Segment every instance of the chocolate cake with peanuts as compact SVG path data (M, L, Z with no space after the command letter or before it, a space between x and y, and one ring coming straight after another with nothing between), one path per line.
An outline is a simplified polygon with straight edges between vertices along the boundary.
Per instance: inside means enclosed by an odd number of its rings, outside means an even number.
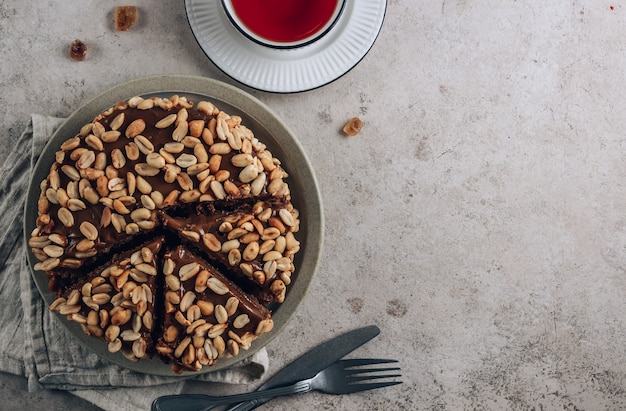
M204 366L214 364L221 355L237 355L240 349L247 349L256 338L267 330L272 330L273 324L269 310L247 295L235 284L185 246L180 246L164 255L163 271L165 275L164 298L165 305L163 326L156 347L158 353L169 358L175 366L184 369L197 370Z
M224 211L215 209L212 204L203 204L198 206L195 212L182 218L163 214L164 226L180 236L183 241L192 243L217 262L229 269L245 289L249 290L262 302L284 302L286 287L291 281L291 274L295 269L293 262L295 253L299 251L300 245L293 233L298 231L298 219L294 217L294 211L288 210L288 204L284 198L272 198L241 206L235 210Z
M96 269L83 280L77 282L69 288L63 291L62 296L56 299L49 308L62 315L67 315L70 320L78 322L85 334L106 339L109 352L121 352L127 359L136 360L152 355L154 350L153 335L155 331L155 308L157 288L158 257L164 243L164 237L160 235L157 239L114 257L111 263Z
M169 323L165 264L184 244L186 257L192 255L230 290L236 290L230 301L245 301L247 319L264 325L247 330L247 337L227 339L247 350L251 341L271 329L271 311L266 308L283 302L294 271L294 257L301 247L298 241L299 214L292 204L287 175L280 162L237 116L227 114L208 101L195 102L175 95L168 98L133 98L119 103L100 114L61 144L45 180L41 182L36 227L31 234L29 245L38 262L33 269L48 277L48 286L58 297L51 309L81 324L87 334L104 339L110 349L123 351L133 360L155 353L176 369L200 370L197 362L190 366L171 353L159 352L154 336L164 331L164 323ZM146 290L153 290L153 303L146 307L152 321L151 338L144 338L134 346L118 336L121 345L112 337L116 330L110 331L85 310L91 305L108 314L122 303L136 317L138 309L121 298L132 283ZM112 303L95 304L81 291L105 279ZM139 271L134 262L147 270L150 264L155 273L143 283L131 277ZM234 355L238 351L234 346L200 365L212 365L222 355ZM140 261L138 257L152 249L153 262ZM111 271L125 275L125 283L110 275ZM194 288L195 298L209 298ZM185 349L169 346L176 354ZM142 319L146 313L141 305Z

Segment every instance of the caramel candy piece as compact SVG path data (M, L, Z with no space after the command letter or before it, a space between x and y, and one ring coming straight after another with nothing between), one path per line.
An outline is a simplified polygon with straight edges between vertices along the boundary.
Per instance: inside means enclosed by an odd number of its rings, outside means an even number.
M114 11L115 29L117 31L127 31L136 23L137 19L137 10L136 6L117 6Z
M354 117L348 121L343 128L343 132L347 135L352 137L357 135L361 130L362 126L362 122L358 117Z
M69 50L69 56L73 59L77 61L82 61L85 59L87 51L87 45L80 40L76 38L71 44Z

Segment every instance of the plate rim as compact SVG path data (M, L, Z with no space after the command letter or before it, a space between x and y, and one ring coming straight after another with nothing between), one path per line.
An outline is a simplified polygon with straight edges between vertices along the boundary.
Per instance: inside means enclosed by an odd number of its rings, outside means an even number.
M48 140L41 152L30 174L26 200L39 195L39 182L48 173L43 169L49 163L51 154L57 150L58 140L69 133L77 133L76 125L92 121L94 117L119 101L138 95L167 94L192 95L214 101L219 109L221 103L231 106L245 117L251 118L262 126L278 146L285 144L292 149L288 155L294 156L300 164L295 171L308 183L307 189L314 200L302 205L307 219L318 224L306 224L306 254L302 255L303 265L298 268L298 275L307 275L301 281L299 276L288 290L291 311L287 313L286 305L279 306L276 312L278 318L272 331L259 337L248 351L243 351L236 357L225 359L213 366L194 372L173 373L170 364L165 364L158 355L138 362L132 362L119 355L114 355L92 346L92 342L103 343L92 337L86 337L78 325L55 314L53 316L60 320L68 331L73 334L81 345L105 360L127 369L149 375L188 378L218 371L237 365L263 348L279 334L294 316L310 290L321 256L324 234L324 215L320 190L313 168L301 144L290 129L266 104L243 90L222 81L200 76L172 74L142 77L117 84L89 99L75 110L59 126ZM23 213L23 234L30 277L45 304L49 304L55 295L47 289L47 280L42 272L34 272L33 265L37 261L27 244L34 226L34 219L37 215L37 209L33 201L25 201ZM275 131L283 132L276 141ZM160 366L153 370L157 361Z
M249 82L234 73L225 61L219 61L218 56L212 56L219 53L213 53L206 44L201 41L196 24L192 20L191 4L197 0L185 0L185 8L187 20L197 44L209 60L221 71L232 79L253 89L272 93L283 94L299 93L314 90L334 82L348 73L358 65L371 50L382 30L387 10L387 0L369 0L371 4L378 3L382 8L377 22L370 29L375 29L375 34L360 53L355 54L353 59L348 66L322 80L318 79L308 86L293 85L286 88L282 88L276 85L266 86ZM221 8L221 2L216 1L214 6L224 15L217 19L226 21L222 31L224 36L236 36L250 47L259 47L267 52L272 54L277 62L285 60L285 53L298 52L306 49L310 50L314 47L321 47L315 43L298 48L286 49L280 49L263 46L256 43L237 31ZM350 24L340 21L344 19L349 19L353 16L349 12L351 8L364 5L362 0L346 0L343 11L336 22L325 36L330 36L340 30L340 26ZM355 33L340 33L344 38L353 37L347 35ZM316 43L323 43L323 38ZM343 47L344 50L350 47ZM291 59L295 61L299 59Z

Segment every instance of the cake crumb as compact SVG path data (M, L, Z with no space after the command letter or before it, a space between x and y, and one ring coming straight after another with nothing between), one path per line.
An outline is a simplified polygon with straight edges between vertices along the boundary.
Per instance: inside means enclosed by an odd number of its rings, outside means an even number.
M117 31L127 31L136 23L137 19L137 6L116 6L114 11L115 29Z
M77 61L82 61L86 58L87 50L87 45L79 39L75 39L70 45L69 52L69 56L73 59Z
M362 121L357 117L353 117L347 122L343 128L343 132L347 135L351 137L355 136L361 131L362 127Z

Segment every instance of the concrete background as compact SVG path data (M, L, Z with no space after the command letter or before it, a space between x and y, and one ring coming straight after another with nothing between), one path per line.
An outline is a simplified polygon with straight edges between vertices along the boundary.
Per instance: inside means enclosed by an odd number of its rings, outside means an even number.
M127 33L112 31L112 7L131 3L88 0L80 2L0 0L1 155L5 155L32 113L67 116L87 99L123 81L151 74L194 74L219 79L241 87L265 102L295 131L318 175L326 214L326 237L321 264L307 299L285 331L268 346L273 372L312 346L340 332L368 324L378 324L383 334L359 350L358 355L400 358L405 385L373 392L342 397L315 394L272 401L265 409L286 410L296 409L564 409L609 410L626 408L625 290L626 244L626 98L626 6L616 0L499 1L493 0L389 1L385 23L376 44L358 66L333 83L314 91L285 95L254 91L222 74L201 52L186 21L183 1L161 2L138 0L142 23ZM27 392L23 379L5 374L0 375L0 409L61 410L90 408L68 392ZM72 39L80 38L91 46L87 61L73 62L65 54ZM363 133L353 139L342 136L339 130L354 115L364 121Z

